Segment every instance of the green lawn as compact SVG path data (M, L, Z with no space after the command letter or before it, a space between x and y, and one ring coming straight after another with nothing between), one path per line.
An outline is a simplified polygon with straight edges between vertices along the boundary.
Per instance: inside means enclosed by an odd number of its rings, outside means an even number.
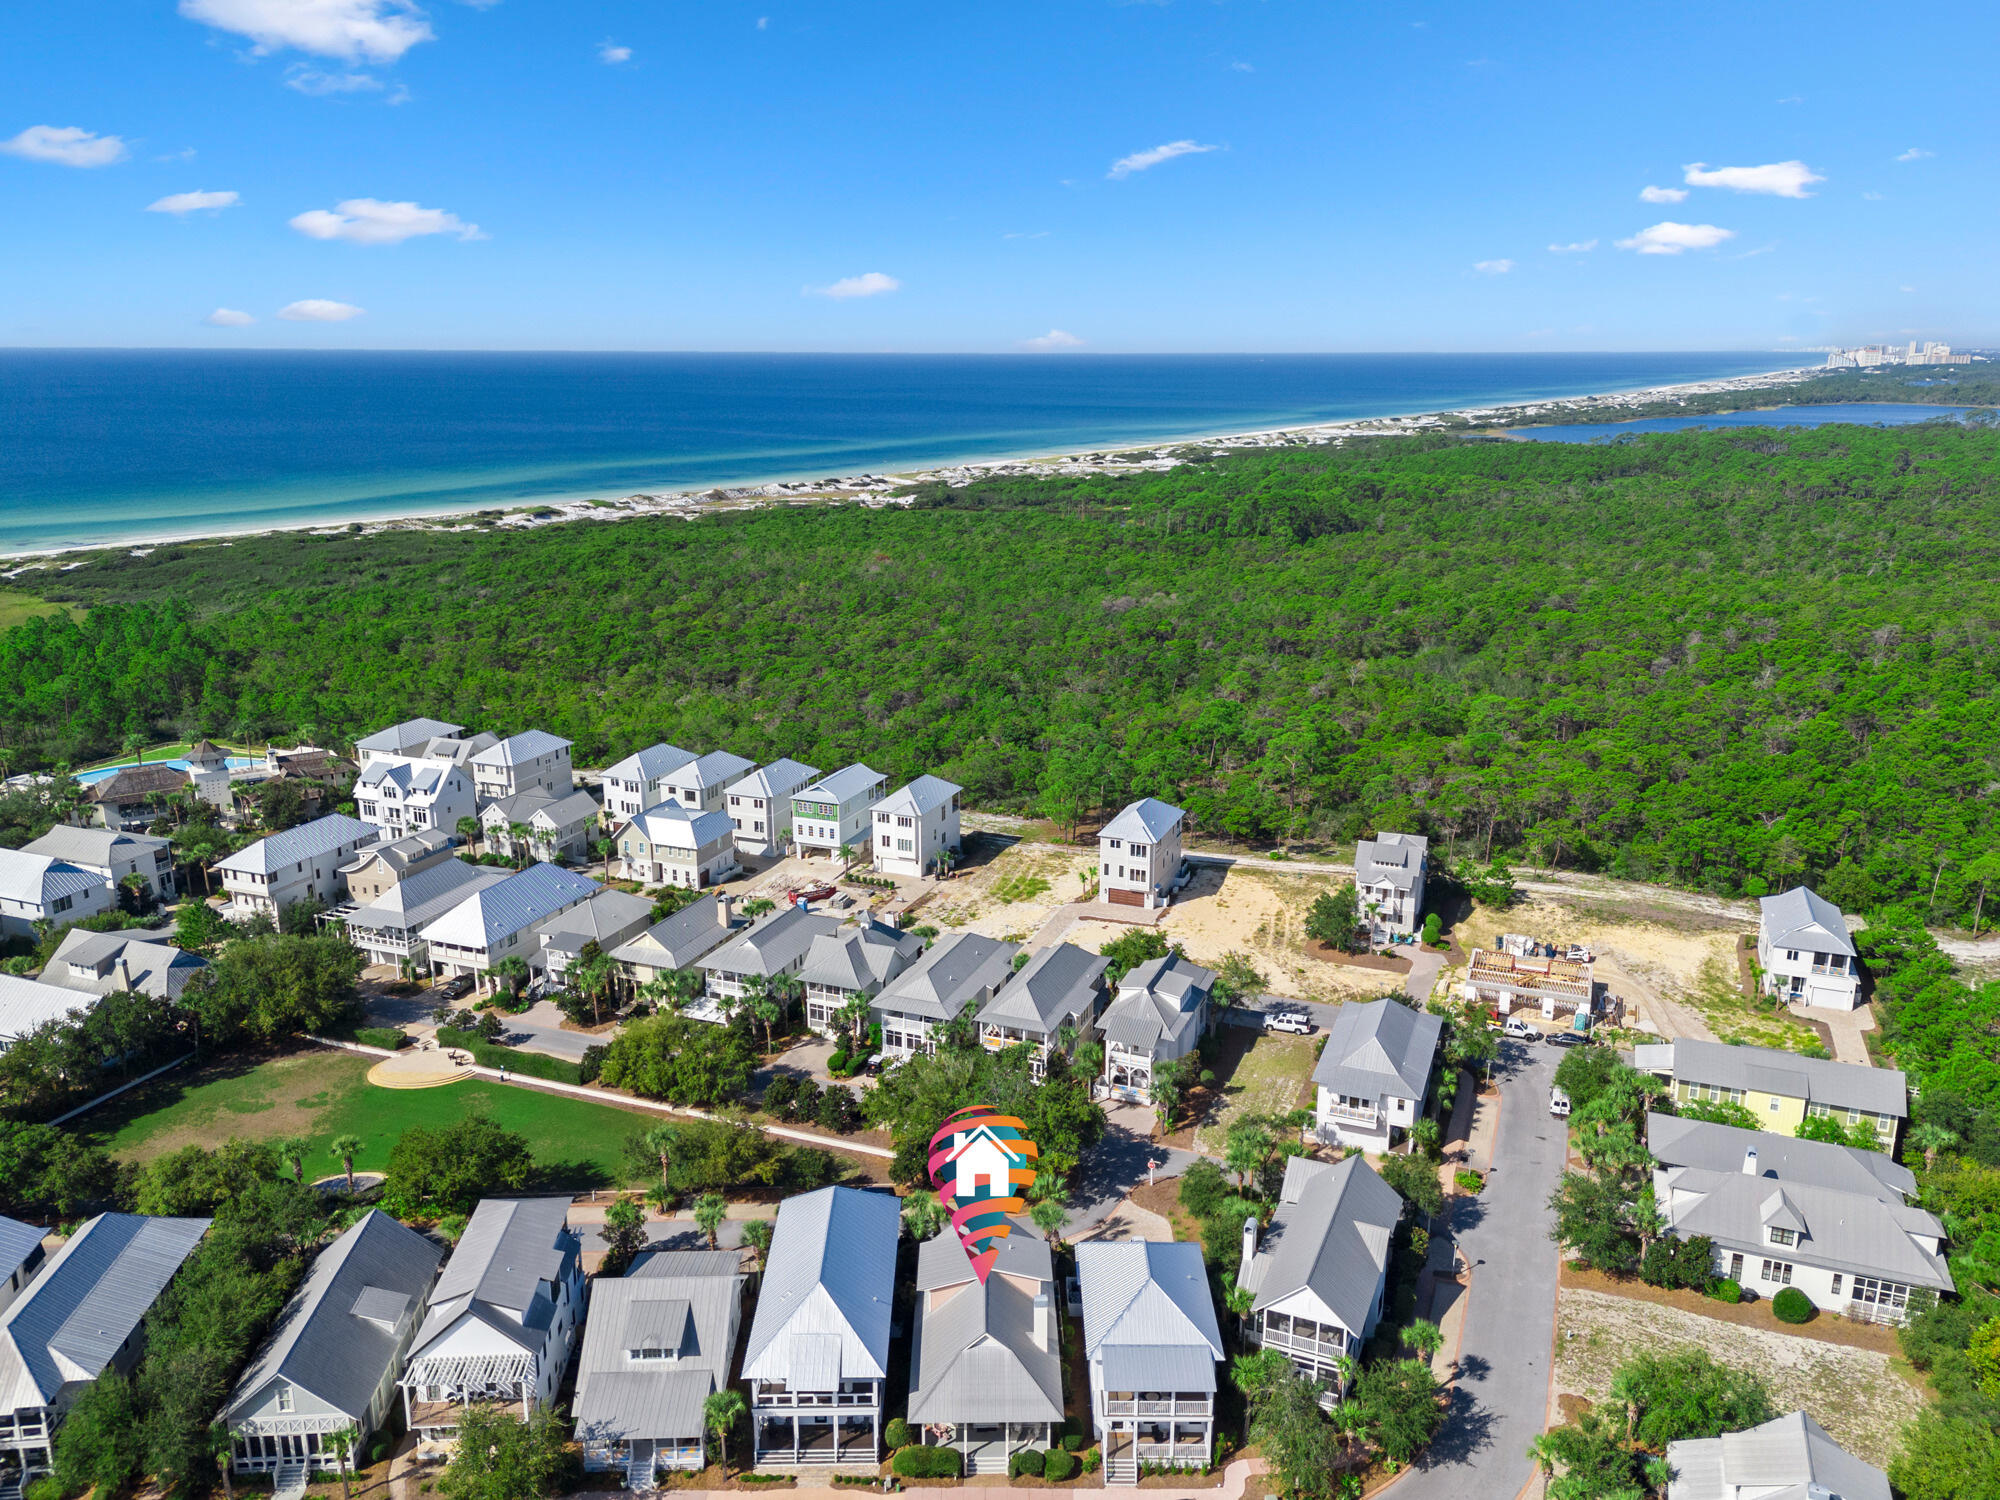
M87 612L82 606L57 604L31 594L12 589L0 588L0 630L10 628L36 616L67 612L74 618L81 619Z
M77 1121L77 1130L121 1159L143 1161L191 1143L212 1145L232 1136L264 1140L297 1133L315 1142L306 1166L308 1179L340 1170L327 1143L349 1132L366 1142L355 1163L357 1171L382 1170L399 1135L411 1127L451 1124L473 1110L483 1110L502 1126L526 1135L547 1187L579 1189L612 1185L620 1180L623 1141L652 1122L650 1114L479 1080L431 1089L388 1090L365 1083L372 1059L330 1050L316 1049L269 1058L223 1057L196 1069L173 1072Z
M150 764L165 760L185 758L191 751L192 743L188 741L176 741L146 746L142 751L128 752L76 768L81 771L139 763L142 755L144 763ZM219 740L212 740L217 746L232 755L245 755L251 753L242 746ZM0 602L0 611L4 611L4 602Z

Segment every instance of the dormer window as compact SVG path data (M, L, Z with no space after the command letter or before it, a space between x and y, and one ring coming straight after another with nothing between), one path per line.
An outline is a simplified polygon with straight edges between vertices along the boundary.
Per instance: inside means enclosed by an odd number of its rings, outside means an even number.
M1796 1232L1792 1229L1774 1226L1769 1229L1770 1243L1774 1245L1788 1247L1795 1245L1797 1238Z
M633 1361L653 1361L672 1360L677 1357L677 1351L668 1349L652 1342L642 1346L628 1350L628 1358Z

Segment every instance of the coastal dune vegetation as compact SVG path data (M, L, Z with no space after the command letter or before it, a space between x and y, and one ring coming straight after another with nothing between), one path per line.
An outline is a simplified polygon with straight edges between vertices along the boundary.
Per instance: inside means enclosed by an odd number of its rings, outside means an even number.
M1738 894L1806 881L1849 910L1908 900L1935 920L1970 922L2000 902L1989 789L2000 779L2000 431L1942 421L1904 428L1728 429L1576 445L1433 436L1198 456L1174 470L919 485L905 507L775 505L676 520L255 537L96 554L84 567L23 571L13 585L88 612L32 617L0 636L0 731L10 772L113 753L128 736L342 739L417 713L505 731L536 724L574 739L579 764L599 764L657 739L832 766L863 758L894 777L932 770L964 785L972 806L1037 813L1070 827L1143 793L1187 806L1196 834L1289 845L1330 844L1382 826L1424 829L1459 855L1503 856Z

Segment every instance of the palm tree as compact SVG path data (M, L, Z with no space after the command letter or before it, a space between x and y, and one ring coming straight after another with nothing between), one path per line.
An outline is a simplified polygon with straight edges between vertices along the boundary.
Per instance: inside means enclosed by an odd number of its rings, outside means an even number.
M843 875L850 869L858 852L855 845L850 842L845 842L840 845L839 854L842 861L842 871Z
M1427 1361L1433 1358L1442 1344L1442 1334L1438 1324L1428 1319L1416 1319L1402 1331L1403 1342L1423 1356Z
M871 1012L871 999L866 993L858 991L833 1015L834 1022L846 1029L851 1040L851 1047L858 1049Z
M743 1240L757 1253L760 1270L766 1263L774 1231L774 1223L771 1219L757 1218L745 1221L743 1228Z
M234 1442L233 1435L224 1422L218 1421L207 1430L205 1446L209 1457L217 1463L226 1500L233 1500L233 1458Z
M1441 1138L1441 1128L1436 1120L1427 1116L1414 1121L1409 1132L1411 1143L1428 1159L1435 1160Z
M468 848L480 843L483 838L484 829L480 819L470 815L458 818L454 830L466 841Z
M608 885L611 879L610 871L612 858L617 849L617 842L615 838L607 836L595 840L594 848L604 862L604 883Z
M784 1017L784 1006L770 993L770 986L759 986L754 993L746 993L744 1004L751 1017L762 1025L766 1034L766 1055L774 1050L774 1025Z
M352 1195L356 1190L354 1158L364 1147L364 1140L358 1135L347 1133L335 1137L330 1143L330 1149L340 1160L346 1176L348 1194Z
M719 1249L719 1230L727 1216L727 1200L720 1194L710 1193L702 1196L695 1205L693 1215L697 1228L707 1235L712 1249Z
M292 1172L295 1182L303 1184L303 1168L304 1162L311 1149L311 1142L302 1136L290 1135L277 1140L275 1147L278 1157Z
M617 982L618 972L615 962L601 951L588 960L572 965L567 972L568 979L592 1006L593 1025L601 1024L601 1006L603 1001L612 997Z
M1554 1431L1541 1434L1532 1439L1527 1447L1526 1454L1537 1466L1546 1478L1554 1475L1559 1460Z
M334 1448L339 1476L344 1500L351 1500L349 1481L349 1462L350 1456L359 1439L358 1428L352 1423L325 1436L324 1440Z
M704 1423L717 1439L720 1452L720 1462L726 1475L728 1464L727 1449L728 1435L742 1420L746 1412L746 1402L741 1392L731 1389L723 1389L711 1393L704 1401Z
M496 995L499 985L504 983L517 999L529 982L530 973L524 959L517 954L512 954L501 959L486 972L495 979Z
M658 1157L662 1180L668 1176L670 1169L670 1155L678 1142L679 1127L670 1123L661 1123L644 1132L641 1139L646 1149Z
M645 1200L650 1208L664 1218L669 1216L678 1203L680 1194L663 1178L646 1189Z
M517 867L524 867L528 860L525 856L533 854L530 845L533 829L527 823L511 822L506 826L509 843L509 857Z
M1032 1223L1041 1231L1052 1246L1056 1243L1058 1231L1066 1224L1067 1212L1060 1201L1045 1198L1031 1205L1029 1216Z
M804 982L794 974L781 974L771 977L768 983L768 992L779 1006L781 1022L788 1023L795 1008L801 1005L805 992Z
M919 1191L904 1198L902 1206L903 1223L914 1239L920 1242L929 1239L941 1231L951 1216L932 1193Z
M1923 1153L1926 1172L1934 1167L1936 1155L1940 1152L1960 1144L1960 1137L1956 1132L1932 1122L1922 1122L1910 1127L1906 1138L1908 1143Z

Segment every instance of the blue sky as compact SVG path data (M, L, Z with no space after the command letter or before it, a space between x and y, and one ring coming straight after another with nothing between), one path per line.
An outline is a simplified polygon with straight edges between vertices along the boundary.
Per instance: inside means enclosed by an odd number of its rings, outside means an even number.
M1855 4L1334 4L1284 0L1035 3L586 0L68 0L0 8L0 340L13 345L916 350L1283 351L1778 348L1913 337L2000 344L1993 29L1961 13Z

